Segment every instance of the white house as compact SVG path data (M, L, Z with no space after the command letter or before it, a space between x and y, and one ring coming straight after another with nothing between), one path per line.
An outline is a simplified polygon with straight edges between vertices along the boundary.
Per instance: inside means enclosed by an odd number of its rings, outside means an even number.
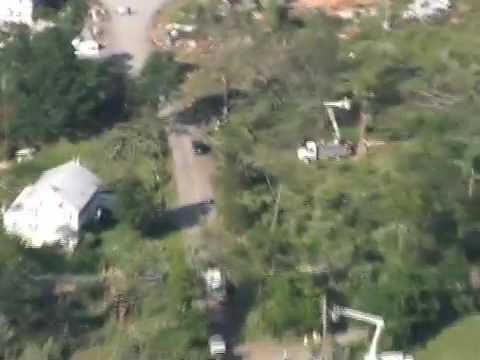
M0 0L0 23L14 23L25 24L31 26L33 23L33 9L35 4L38 0Z
M73 250L78 243L80 230L82 226L95 218L100 208L110 208L110 202L106 194L101 192L101 181L91 172L80 164L78 158L47 171L33 184L26 187L3 214L4 227L6 232L18 236L24 240L26 245L32 247L38 247L56 245L61 245L67 250Z

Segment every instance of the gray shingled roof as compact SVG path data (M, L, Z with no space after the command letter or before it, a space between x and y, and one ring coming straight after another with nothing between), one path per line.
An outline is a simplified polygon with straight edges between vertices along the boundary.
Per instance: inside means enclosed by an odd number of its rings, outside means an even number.
M37 188L48 187L59 194L64 200L66 202L70 204L79 211L81 211L89 201L94 194L98 191L101 185L101 181L90 171L81 165L76 161L71 161L49 170L44 173L34 185Z

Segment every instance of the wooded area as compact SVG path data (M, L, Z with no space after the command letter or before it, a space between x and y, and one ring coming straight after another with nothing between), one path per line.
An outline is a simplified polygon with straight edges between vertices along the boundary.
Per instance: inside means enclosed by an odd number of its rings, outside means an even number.
M198 273L182 244L182 234L157 222L162 211L171 204L171 179L166 131L167 123L156 118L158 101L178 100L187 105L188 121L208 123L212 130L210 139L217 168L216 200L220 221L202 233L205 252L228 270L241 297L241 339L302 335L320 328L320 299L325 294L334 302L384 316L387 334L382 345L413 350L422 346L448 324L480 309L480 262L480 194L475 185L480 168L479 77L480 47L476 47L480 8L475 0L462 0L447 18L434 22L404 22L399 15L400 3L392 8L392 31L384 31L380 17L363 17L356 25L315 11L297 16L281 4L262 4L256 10L261 16L234 7L221 16L215 1L181 7L183 20L195 21L197 42L208 41L208 48L154 52L137 79L130 78L111 63L76 59L69 44L86 9L80 6L61 21L61 25L32 36L25 28L15 32L15 39L0 51L1 81L0 135L3 158L9 158L18 147L37 145L42 149L37 159L1 172L0 200L5 203L42 171L78 153L118 193L117 212L109 225L89 228L77 253L67 258L50 250L25 249L7 235L0 233L0 359L40 360L82 359L206 359L206 316L192 304L203 294ZM338 115L338 122L345 139L355 145L364 137L385 144L343 160L321 160L305 165L294 156L297 146L304 138L326 139L332 134L323 102L346 97L352 98L354 116ZM337 35L353 24L359 29L344 39Z
M232 95L230 112L223 127L213 135L220 172L218 179L219 212L227 229L218 233L229 245L222 256L239 278L255 282L259 292L247 317L246 334L273 334L279 336L294 332L300 335L319 327L320 295L327 294L338 302L384 316L390 341L396 346L404 348L419 346L445 325L464 315L479 310L478 283L473 281L478 271L477 209L479 198L474 186L479 149L477 142L478 126L477 51L474 46L476 21L480 7L473 1L458 4L447 19L430 23L404 22L393 12L393 31L385 31L379 18L363 18L358 24L358 34L346 39L338 39L344 24L319 14L293 18L281 7L267 8L259 22L247 13L233 11L221 19L197 9L199 22L205 22L203 30L219 49L198 58L203 67L190 77L198 97L204 77L212 79L221 87L219 73L227 77ZM365 137L383 141L385 145L369 149L366 156L337 161L318 161L306 167L294 157L296 146L306 137L320 138L328 135L328 119L321 101L343 98L352 95L358 110L369 118ZM358 123L338 122L347 139L355 143L359 140Z

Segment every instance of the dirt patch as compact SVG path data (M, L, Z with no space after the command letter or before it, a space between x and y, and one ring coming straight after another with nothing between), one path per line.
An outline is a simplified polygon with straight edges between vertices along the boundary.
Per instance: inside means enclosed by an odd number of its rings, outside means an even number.
M236 350L236 354L245 360L254 360L277 359L283 359L285 354L289 360L302 360L309 359L311 354L308 348L304 346L300 340L292 340L290 341L281 342L269 341L260 341L246 344L241 346Z
M10 161L0 161L0 171L9 169L11 167L13 163Z

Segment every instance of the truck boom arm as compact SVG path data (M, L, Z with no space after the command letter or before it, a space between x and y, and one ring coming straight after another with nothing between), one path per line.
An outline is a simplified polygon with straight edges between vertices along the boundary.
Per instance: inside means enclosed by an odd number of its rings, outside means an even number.
M372 324L376 326L374 335L367 353L365 356L365 360L378 360L377 353L379 340L384 327L385 326L383 318L378 316L366 313L352 309L338 306L334 306L332 312L333 317L337 317L341 316L349 318L360 321L363 321Z

